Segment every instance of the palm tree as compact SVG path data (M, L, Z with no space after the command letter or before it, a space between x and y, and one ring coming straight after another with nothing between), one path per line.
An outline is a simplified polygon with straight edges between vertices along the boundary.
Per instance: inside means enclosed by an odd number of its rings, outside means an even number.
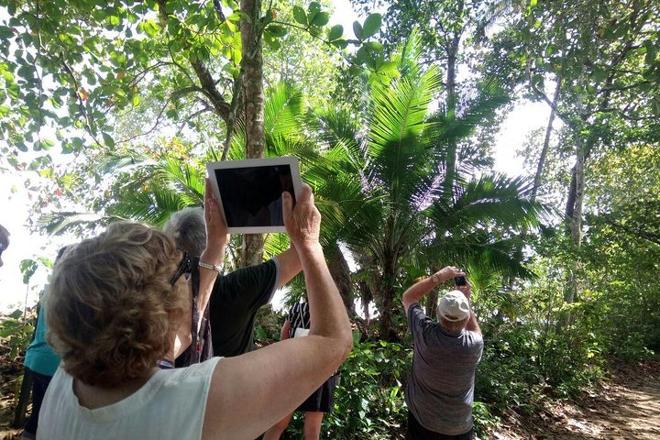
M336 216L338 236L358 259L370 262L373 267L365 268L380 316L381 337L396 339L393 316L400 307L394 302L406 276L402 269L406 266L413 268L413 272L446 264L479 263L513 275L527 275L510 245L517 227L536 223L541 206L525 199L527 184L520 179L508 179L502 176L482 176L468 182L460 172L451 174L451 182L444 175L448 147L466 139L487 113L505 102L505 97L492 91L481 94L462 116L449 118L442 110L432 114L431 105L441 86L440 74L434 67L423 70L417 61L420 51L418 39L414 34L402 48L398 56L398 76L372 78L368 99L370 105L364 126L354 123L346 112L322 112L318 126L325 131L321 137L333 145L328 155L340 149L333 179L318 182L324 194L337 193L329 198L339 204ZM355 200L358 206L349 206L345 200Z
M365 300L373 298L379 312L380 332L384 338L396 339L394 316L400 308L395 302L397 294L412 277L449 263L491 269L511 276L528 275L520 263L522 259L515 245L517 228L536 223L542 207L526 199L528 186L523 180L485 175L470 179L470 167L458 168L448 182L444 173L448 147L466 139L483 118L506 100L494 87L486 87L461 116L449 118L443 109L431 112L433 100L440 90L441 78L436 68L422 69L419 63L419 40L414 34L395 57L397 68L393 74L371 76L367 99L370 104L363 119L346 109L316 109L307 113L301 94L291 85L279 84L268 90L265 108L266 155L294 155L300 158L303 177L313 185L323 219L322 240L347 308L352 311L354 286ZM155 162L148 162L117 181L114 202L106 208L109 215L160 224L173 212L184 206L201 204L203 184L202 162L218 158L210 152L198 162L168 155ZM277 253L289 244L282 235L269 235L265 248L268 253ZM241 122L228 156L239 160L244 153ZM353 282L342 247L347 248L361 267L357 281Z

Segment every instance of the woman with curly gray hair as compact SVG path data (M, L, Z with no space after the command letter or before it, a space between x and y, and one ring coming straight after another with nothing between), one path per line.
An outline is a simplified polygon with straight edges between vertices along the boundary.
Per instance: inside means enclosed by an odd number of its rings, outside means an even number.
M118 223L97 237L81 242L56 265L47 308L51 342L63 360L48 389L41 411L37 438L60 439L90 438L181 439L253 439L295 408L337 368L349 353L352 341L349 321L341 299L329 273L319 241L320 214L314 205L311 189L305 185L295 207L289 193L283 194L283 212L286 229L302 263L314 324L308 337L283 341L244 355L224 359L216 358L185 368L164 370L156 367L159 360L172 359L189 345L190 329L185 314L190 308L190 281L183 275L190 260L182 256L171 239L159 231L135 223ZM223 257L227 236L224 221L207 185L205 201L207 245L200 258L200 307L205 307Z

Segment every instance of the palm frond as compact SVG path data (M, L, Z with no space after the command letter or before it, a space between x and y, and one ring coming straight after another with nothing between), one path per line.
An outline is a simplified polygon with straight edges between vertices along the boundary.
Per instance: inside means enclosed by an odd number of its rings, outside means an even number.
M538 202L533 202L526 197L532 185L522 178L511 178L501 175L483 176L479 179L471 181L461 188L457 188L458 197L456 201L451 207L439 201L434 203L425 213L433 220L436 231L459 233L466 232L477 226L484 227L494 225L503 228L516 228L537 226L546 211L545 206Z
M303 112L303 104L302 93L290 84L284 82L280 82L267 91L264 107L264 130L266 145L269 154L275 156L280 156L286 154L288 144L295 143L301 140L303 136L302 131L301 119Z
M164 187L172 187L177 189L185 206L198 205L203 202L203 198L205 183L205 173L192 165L174 158L168 157L155 168L153 176L154 183L158 182Z
M457 142L465 139L470 136L479 125L486 119L492 117L496 112L499 109L511 100L510 95L505 92L502 88L493 83L487 83L478 88L476 97L464 103L460 115L449 115L444 108L440 108L430 119L438 124L438 135L436 139L437 143L441 144L449 142Z
M415 78L404 77L389 86L375 84L372 90L373 111L369 121L368 146L368 155L377 174L376 180L388 188L393 200L403 200L416 193L425 191L431 183L436 172L436 167L439 159L430 142L434 123L427 120L429 105L440 84L440 77L436 69L432 68Z
M107 209L108 214L118 217L144 222L154 226L162 226L172 214L188 205L182 196L178 191L163 187L152 187L142 191L134 191L125 193L118 201Z
M437 265L456 265L464 267L475 266L483 270L495 271L508 277L534 278L534 274L524 266L520 248L520 242L517 238L503 239L492 239L489 234L477 233L460 238L452 237L438 240L432 245L424 249L425 257Z
M423 48L421 36L417 30L413 30L406 40L401 46L398 52L398 70L403 77L414 78L418 77L421 71L421 64L420 62Z

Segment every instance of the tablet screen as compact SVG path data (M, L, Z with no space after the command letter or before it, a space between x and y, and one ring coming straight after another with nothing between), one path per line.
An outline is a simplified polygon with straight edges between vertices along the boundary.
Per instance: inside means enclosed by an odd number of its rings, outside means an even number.
M228 227L283 226L281 193L287 191L295 198L291 168L289 164L265 166L215 169L214 171Z

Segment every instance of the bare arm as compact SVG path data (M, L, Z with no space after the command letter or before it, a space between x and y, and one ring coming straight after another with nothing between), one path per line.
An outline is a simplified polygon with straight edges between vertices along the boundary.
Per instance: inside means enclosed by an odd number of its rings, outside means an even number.
M418 282L405 291L402 297L402 301L406 315L408 317L408 310L411 305L417 303L436 286L449 280L456 276L461 276L465 274L454 267L448 266L433 274L433 275Z
M297 251L292 247L286 251L276 256L279 269L279 282L278 289L285 285L302 270L302 266Z
M222 266L224 259L224 253L228 238L227 227L224 218L220 212L219 205L213 194L209 180L207 177L204 198L204 214L206 226L206 231L207 241L206 246L200 257L200 262L216 266ZM197 310L199 319L195 328L199 329L205 311L209 301L218 272L212 269L205 268L200 266L199 270L200 274L199 294L197 302Z
M350 323L341 299L327 267L318 238L320 216L313 203L310 187L305 185L294 210L289 196L284 198L285 225L298 251L304 272L307 289L312 327L309 336L285 340L244 355L225 359L219 362L214 372L209 393L203 431L203 439L222 438L252 439L260 435L301 403L338 368L350 351L352 343Z
M466 330L475 332L481 335L482 334L476 315L472 308L471 291L471 287L468 281L467 285L461 286L457 286L456 289L461 291L466 297L470 302L470 316L465 328Z
M473 310L472 312L471 310L471 314L465 328L469 331L473 331L479 334L482 334L476 315Z

